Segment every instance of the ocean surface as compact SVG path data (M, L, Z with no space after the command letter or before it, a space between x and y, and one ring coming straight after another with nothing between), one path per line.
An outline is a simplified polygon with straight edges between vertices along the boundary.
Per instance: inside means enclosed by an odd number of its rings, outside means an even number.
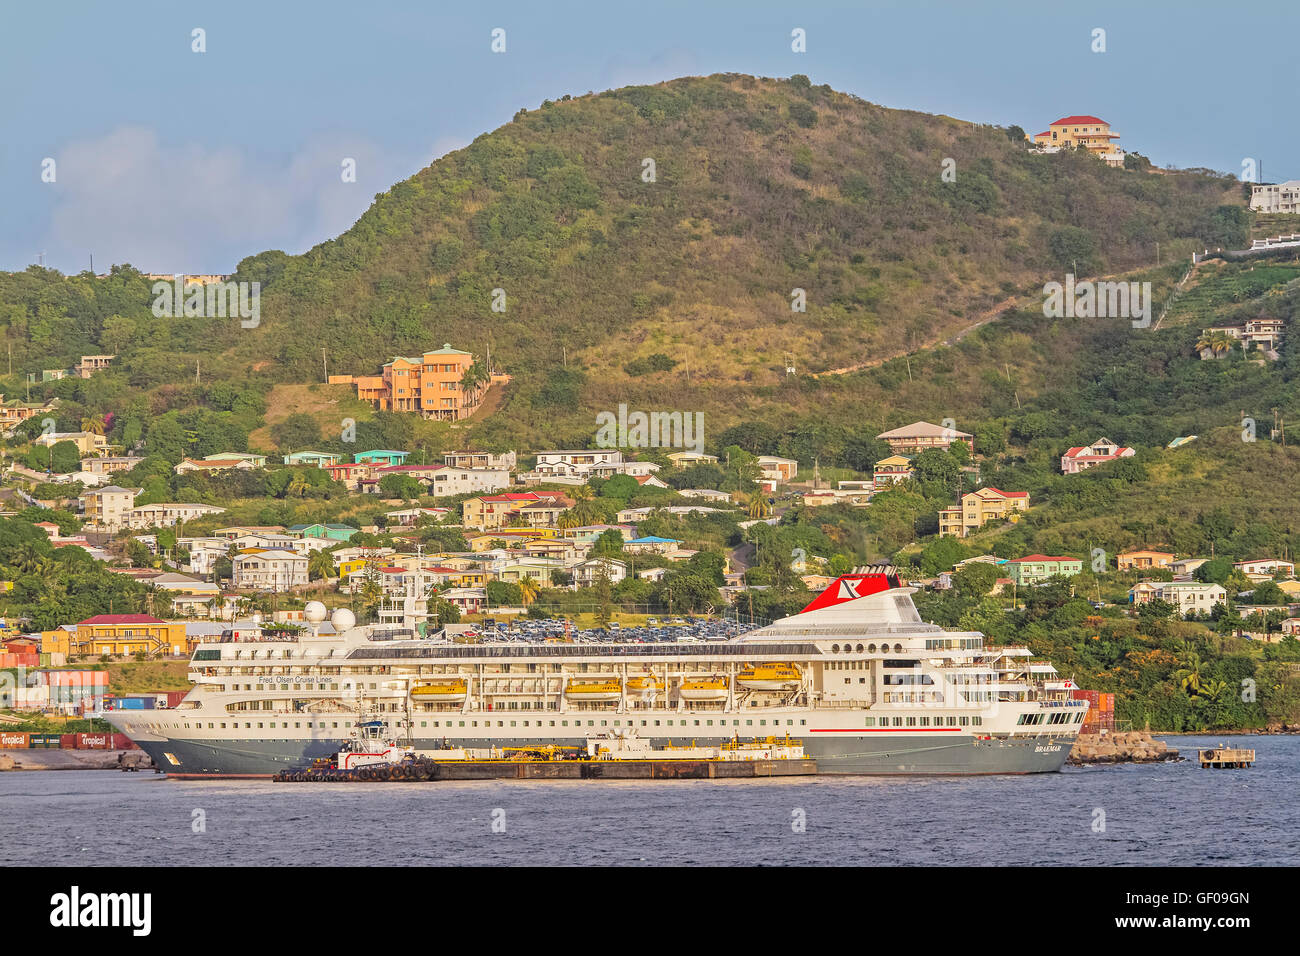
M1222 742L1257 749L1257 766L1243 770L1201 770L1194 759L1173 763L1067 768L1058 774L965 778L826 777L785 780L622 782L586 781L310 785L249 781L172 781L148 772L68 771L0 773L0 865L587 865L1027 865L1031 864L1255 866L1300 864L1300 736L1166 737L1184 755Z

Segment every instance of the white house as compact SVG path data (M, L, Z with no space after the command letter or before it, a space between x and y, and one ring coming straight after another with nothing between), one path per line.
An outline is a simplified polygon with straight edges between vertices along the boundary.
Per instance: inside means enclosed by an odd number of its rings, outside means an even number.
M623 461L622 452L616 450L598 449L594 450L567 450L540 452L534 469L519 476L521 483L536 483L545 481L572 484L584 484L595 475L598 468L621 465Z
M575 564L571 569L575 585L579 587L590 587L595 585L599 579L602 566L611 585L619 583L627 577L627 563L620 560L608 558L595 558Z
M1227 591L1220 584L1193 582L1152 582L1156 588L1154 596L1158 599L1174 605L1182 616L1192 612L1209 613L1217 603L1227 603Z
M186 503L157 503L133 507L126 515L126 526L131 529L140 529L154 527L174 526L179 522L184 522L208 515L224 513L226 509L209 505Z
M281 592L304 586L308 583L308 556L284 549L258 549L249 550L236 555L232 560L232 577L234 588Z
M1254 581L1272 580L1280 571L1285 578L1295 578L1295 566L1292 562L1276 559L1257 559L1238 562L1234 562L1234 568L1241 571L1244 575Z

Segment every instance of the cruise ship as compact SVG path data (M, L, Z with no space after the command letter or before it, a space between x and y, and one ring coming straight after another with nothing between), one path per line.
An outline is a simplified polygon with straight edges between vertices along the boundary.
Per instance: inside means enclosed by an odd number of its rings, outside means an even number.
M308 605L309 627L291 639L225 638L196 646L191 664L192 691L172 710L106 713L170 776L268 776L333 754L356 733L358 722L380 720L391 739L423 751L541 746L584 747L590 738L631 730L657 747L694 741L699 747L782 734L800 741L821 774L948 775L1055 772L1062 767L1086 714L1087 701L1073 699L1074 685L1024 647L987 645L979 632L952 631L923 622L894 569L880 565L841 576L800 613L722 641L656 643L459 641L445 629L425 637L410 615L359 626L348 609L335 610L326 629L324 605Z

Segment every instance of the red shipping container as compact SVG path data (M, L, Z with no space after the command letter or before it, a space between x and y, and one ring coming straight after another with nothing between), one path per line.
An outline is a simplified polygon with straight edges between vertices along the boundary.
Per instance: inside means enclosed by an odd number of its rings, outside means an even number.
M107 733L80 733L76 735L76 749L112 749L112 735Z
M61 749L76 749L76 734L60 734L60 743L59 745Z
M0 748L9 749L27 749L29 736L27 733L4 732L0 732Z
M139 749L135 743L125 734L117 733L112 734L112 749L121 750Z

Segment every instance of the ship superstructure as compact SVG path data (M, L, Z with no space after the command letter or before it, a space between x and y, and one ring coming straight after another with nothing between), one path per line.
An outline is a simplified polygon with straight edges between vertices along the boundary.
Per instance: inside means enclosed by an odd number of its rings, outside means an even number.
M270 774L337 752L362 721L382 721L385 734L415 749L585 745L590 736L631 730L657 747L688 740L713 748L731 740L784 734L800 740L821 774L950 774L1043 772L1059 770L1085 717L1087 702L1070 698L1073 685L1021 646L988 646L978 632L949 631L924 622L890 568L842 576L802 612L725 641L638 643L462 643L393 621L358 627L347 609L333 612L334 632L322 633L323 606L309 607L310 631L290 639L214 641L197 646L190 666L195 689L173 710L105 715L149 753L159 767L174 774Z

